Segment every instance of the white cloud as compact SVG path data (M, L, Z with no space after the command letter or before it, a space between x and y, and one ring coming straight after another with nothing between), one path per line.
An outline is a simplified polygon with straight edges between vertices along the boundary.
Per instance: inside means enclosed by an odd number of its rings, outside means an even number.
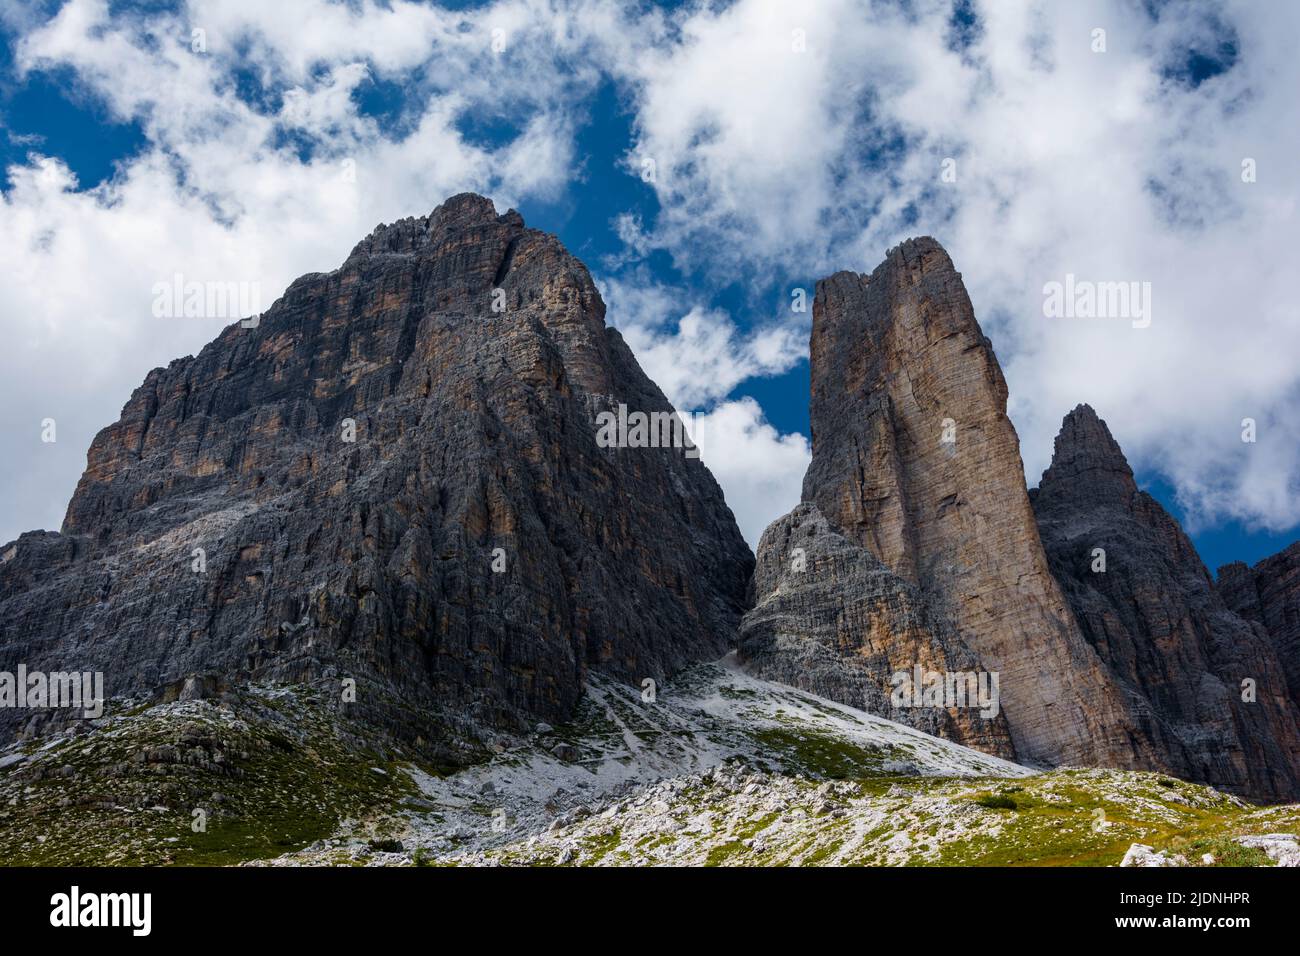
M982 25L966 50L948 44L951 3L928 0L904 5L836 0L801 7L770 0L741 0L724 8L698 8L683 27L681 44L660 47L621 68L637 93L637 154L656 158L661 215L633 236L644 250L663 247L683 268L765 278L874 268L886 249L909 235L932 233L948 247L1005 366L1031 484L1046 465L1062 414L1087 400L1108 420L1136 466L1168 475L1196 523L1233 517L1281 530L1300 521L1300 317L1294 293L1300 127L1292 119L1300 66L1293 50L1300 10L1289 5L996 2L976 5ZM1043 318L1042 286L1069 273L1085 279L1150 281L1154 308L1152 327ZM1236 63L1194 88L1182 67L1192 49ZM1240 419L1250 416L1261 422L1258 444L1240 442ZM1248 156L1258 163L1258 183L1241 182L1241 161ZM807 51L794 52L787 43L793 28L806 29ZM940 182L945 157L957 159L957 183ZM1093 29L1106 29L1106 52L1093 52Z
M757 401L746 397L739 400L721 403L708 413L696 417L693 436L700 448L701 457L725 491L726 499L747 541L756 549L762 533L772 521L791 510L800 501L803 477L812 456L807 438L797 433L781 435L765 419Z
M689 293L655 282L641 271L628 279L602 277L597 281L607 305L607 322L619 329L645 371L679 411L691 413L692 435L701 450L701 457L722 487L742 533L754 549L768 524L800 501L803 476L812 455L808 439L799 433L781 434L768 422L755 399L724 400L738 384L753 377L782 374L807 354L807 328L772 321L742 332L726 312L689 304Z
M898 4L831 0L801 6L772 0L741 0L720 10L702 6L683 23L680 43L658 46L620 68L637 93L637 141L631 157L656 160L656 190L663 209L650 235L690 268L750 273L765 267L823 274L842 265L846 239L857 236L872 217L897 212L907 199L894 182L903 170L876 165L885 137L900 131L879 115L895 97L915 100L918 106L954 100L973 71L944 49L946 4L924 3L911 15ZM707 259L696 254L701 244L710 250Z
M704 286L785 284L845 267L869 271L900 238L930 232L948 247L1005 366L1028 475L1036 482L1062 414L1087 400L1107 419L1136 466L1164 472L1198 521L1234 516L1278 529L1300 523L1300 321L1294 293L1300 127L1293 121L1300 9L1286 4L978 3L981 25L967 49L950 48L948 1L828 0L807 6L767 0L633 13L611 0L508 0L468 13L403 2L281 4L195 0L182 15L108 14L103 0L70 0L48 24L21 10L5 10L5 22L27 32L16 58L22 68L66 66L118 116L141 122L149 143L107 186L79 192L57 161L11 168L0 223L12 251L0 263L9 346L0 357L6 457L29 465L0 486L9 501L0 540L31 526L57 526L93 431L107 422L149 368L201 347L217 327L148 315L151 284L178 271L197 278L256 279L270 298L299 273L332 268L374 224L425 210L462 188L488 192L502 207L524 196L557 197L579 166L572 133L603 76L617 77L636 115L628 163L656 159L657 216L618 219L630 262L661 248ZM681 407L710 407L747 376L781 372L802 352L806 326L764 315L756 325L710 307L698 288L686 297L641 281L634 269L604 282L611 314L649 372ZM750 467L713 466L749 534L797 501L798 437L777 435L752 403L723 403L712 411ZM1150 281L1153 325L1044 319L1041 288L1069 272L1086 279ZM1235 65L1196 88L1167 73L1192 47L1209 54L1225 35L1235 43ZM411 110L390 123L357 113L351 93L374 79L402 84ZM514 123L520 138L490 150L466 140L457 127L465 116ZM255 108L234 93L237 69L276 92ZM41 418L59 419L58 446L38 445ZM287 130L313 144L308 161L281 139ZM189 52L191 27L207 29L208 54ZM1239 441L1243 417L1260 422L1256 445ZM777 492L756 494L751 483L770 469ZM1240 182L1242 158L1257 161L1258 183ZM957 159L957 183L939 181L944 157ZM1091 52L1092 29L1107 29L1107 52ZM491 51L492 28L505 30L506 52ZM345 160L355 162L356 183L339 175Z
M752 377L776 375L788 370L807 354L807 332L791 324L766 323L742 332L726 312L693 304L682 314L683 293L655 283L642 276L631 282L605 277L599 284L607 305L607 322L618 328L644 370L679 410L700 410L727 396L737 385Z

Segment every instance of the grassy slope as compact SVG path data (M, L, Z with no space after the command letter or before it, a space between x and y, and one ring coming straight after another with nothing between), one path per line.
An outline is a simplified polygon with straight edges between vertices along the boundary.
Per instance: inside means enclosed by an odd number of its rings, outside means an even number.
M337 707L326 706L310 689L253 689L224 702L180 702L139 709L108 719L92 731L10 750L0 776L0 864L221 864L273 860L279 864L784 865L1116 865L1132 843L1144 843L1199 863L1208 851L1219 865L1271 864L1263 852L1238 845L1236 835L1300 832L1300 807L1258 808L1204 787L1149 773L1064 769L1038 774L835 704L714 665L691 670L655 703L642 702L637 691L598 681L573 724L510 741L506 751L451 776L413 766L401 751L366 737ZM205 832L191 826L196 808L208 816Z
M247 694L235 707L204 701L167 704L110 717L95 731L27 745L22 761L0 771L0 863L7 865L186 864L217 865L276 856L329 835L347 819L367 816L415 791L410 779L390 757L382 757L345 733L334 716L294 694ZM204 827L196 827L196 809L206 818Z

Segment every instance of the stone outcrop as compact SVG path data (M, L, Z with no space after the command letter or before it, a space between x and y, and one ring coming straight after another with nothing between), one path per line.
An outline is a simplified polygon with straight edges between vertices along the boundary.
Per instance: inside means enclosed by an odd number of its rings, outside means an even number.
M910 705L923 702L907 696L895 704L896 674L905 673L913 688L915 667L923 674L976 674L983 669L978 658L944 618L931 612L920 590L888 569L873 553L832 530L815 505L805 503L767 528L761 541L754 582L760 601L743 619L738 645L746 667L769 680L776 680L1010 760L1015 754L1006 720L999 707L985 717L966 684L967 705L941 708Z
M1067 417L1039 489L1026 491L1016 432L1006 414L1007 385L950 258L932 238L903 242L870 276L841 272L817 284L811 341L813 454L799 508L770 527L760 543L753 608L741 623L740 656L756 671L983 749L1039 764L1075 764L1165 771L1260 799L1293 799L1300 794L1300 716L1296 704L1300 546L1253 568L1226 568L1218 591L1180 526L1134 483L1132 471L1104 423L1085 405ZM898 713L888 700L888 676L919 664L926 670L997 671L1004 725L973 724L953 709ZM795 553L807 555L806 571L795 571ZM1093 570L1104 550L1105 572Z
M526 227L516 211L498 215L487 198L462 194L424 216L379 227L333 272L300 277L251 329L233 324L199 354L150 372L115 423L98 434L60 533L32 532L0 548L0 669L103 670L109 695L159 692L197 674L227 680L356 679L354 712L450 760L499 729L567 717L591 668L629 681L664 677L685 662L722 655L743 612L752 557L707 467L678 448L600 447L595 416L623 404L635 412L673 412L604 317L604 306L587 271L554 237ZM0 710L0 738L40 727L45 715Z
M1141 701L1149 734L1170 771L1182 777L1264 799L1293 799L1300 794L1300 714L1288 690L1285 672L1268 638L1225 605L1189 538L1153 497L1138 489L1128 462L1103 421L1085 404L1068 414L1055 443L1053 460L1032 497L1044 547L1083 632L1114 678ZM1243 686L1253 688L1253 700L1243 700Z
M1270 642L1286 674L1291 699L1300 706L1300 541L1279 553L1263 560L1253 567L1237 562L1221 567L1218 572L1218 590L1227 605L1255 626Z
M1007 388L990 344L975 319L968 296L946 252L931 238L901 243L870 276L842 271L817 284L811 337L813 458L804 480L803 500L815 506L833 531L876 556L888 570L920 592L932 619L945 619L984 670L999 672L1002 707L1018 759L1041 764L1077 763L1124 767L1161 765L1130 699L1108 674L1078 628L1044 556L1025 487L1017 435L1006 413ZM907 658L913 649L903 645L886 653L891 660ZM755 593L760 609L766 597L760 589ZM774 559L760 552L760 566Z

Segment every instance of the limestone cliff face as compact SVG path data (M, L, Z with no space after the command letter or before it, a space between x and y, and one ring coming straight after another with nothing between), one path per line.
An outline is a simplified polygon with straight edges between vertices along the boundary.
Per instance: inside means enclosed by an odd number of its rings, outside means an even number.
M985 668L1000 673L1002 705L1019 759L1043 763L1086 763L1125 767L1161 765L1130 699L1108 674L1080 632L1044 556L1025 486L1017 435L1006 413L1007 387L988 340L982 333L958 273L937 241L924 238L903 242L870 276L841 272L817 284L811 339L813 459L804 480L803 500L816 506L834 531L874 554L890 571L917 587L935 616L945 618Z
M1186 778L1266 799L1294 799L1300 792L1300 715L1288 690L1286 674L1267 638L1224 605L1194 547L1175 520L1150 496L1137 488L1129 464L1108 429L1091 408L1082 404L1067 416L1057 438L1053 460L1032 500L1053 572L1061 582L1086 638L1118 681L1141 700L1150 717L1148 730L1171 771ZM1255 700L1242 701L1245 680L1254 682Z
M1291 699L1300 706L1300 541L1281 552L1258 563L1252 568L1239 561L1220 568L1218 574L1218 591L1227 605L1256 627L1269 641L1286 674Z
M741 624L740 655L761 673L983 749L1029 761L1162 770L1267 801L1300 797L1300 545L1255 567L1229 566L1217 590L1184 532L1154 499L1138 490L1126 460L1103 422L1085 405L1066 417L1052 463L1035 492L1026 492L1017 436L1006 414L1007 385L950 259L938 244L925 237L900 244L870 276L841 272L818 284L811 337L813 457L802 487L804 504L769 528L759 547L754 606ZM972 722L969 711L894 712L887 695L889 674L919 664L927 670L985 670L999 673L1003 724ZM807 554L807 569L795 571L795 553ZM1102 550L1106 571L1093 571Z
M60 534L33 532L0 549L0 667L103 670L109 695L154 691L198 672L242 678L355 678L359 684L355 711L450 756L487 729L567 716L590 668L635 681L662 677L686 661L721 656L740 618L753 559L706 466L675 448L603 448L596 441L596 415L621 403L645 413L672 409L612 328L588 272L554 237L527 228L516 212L498 215L488 199L462 194L425 216L377 228L335 272L298 278L252 329L232 325L198 355L150 372L115 422L96 437ZM11 709L0 714L2 736L43 716Z
M758 603L743 619L738 648L747 667L759 674L1010 760L1016 755L1005 715L999 709L985 717L967 688L967 706L940 707L912 706L916 698L895 698L895 674L912 673L975 674L983 670L979 659L944 618L932 612L919 589L890 570L870 551L832 530L815 505L805 503L767 528L761 541L754 582Z

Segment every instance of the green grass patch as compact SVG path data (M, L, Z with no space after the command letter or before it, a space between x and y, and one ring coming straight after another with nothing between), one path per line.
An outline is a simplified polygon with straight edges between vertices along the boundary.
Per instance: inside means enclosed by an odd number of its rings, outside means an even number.
M771 750L792 769L814 778L840 780L857 780L881 775L881 768L885 761L898 757L891 747L863 747L839 737L812 730L795 730L783 728L766 728L753 732L752 737L763 746Z

